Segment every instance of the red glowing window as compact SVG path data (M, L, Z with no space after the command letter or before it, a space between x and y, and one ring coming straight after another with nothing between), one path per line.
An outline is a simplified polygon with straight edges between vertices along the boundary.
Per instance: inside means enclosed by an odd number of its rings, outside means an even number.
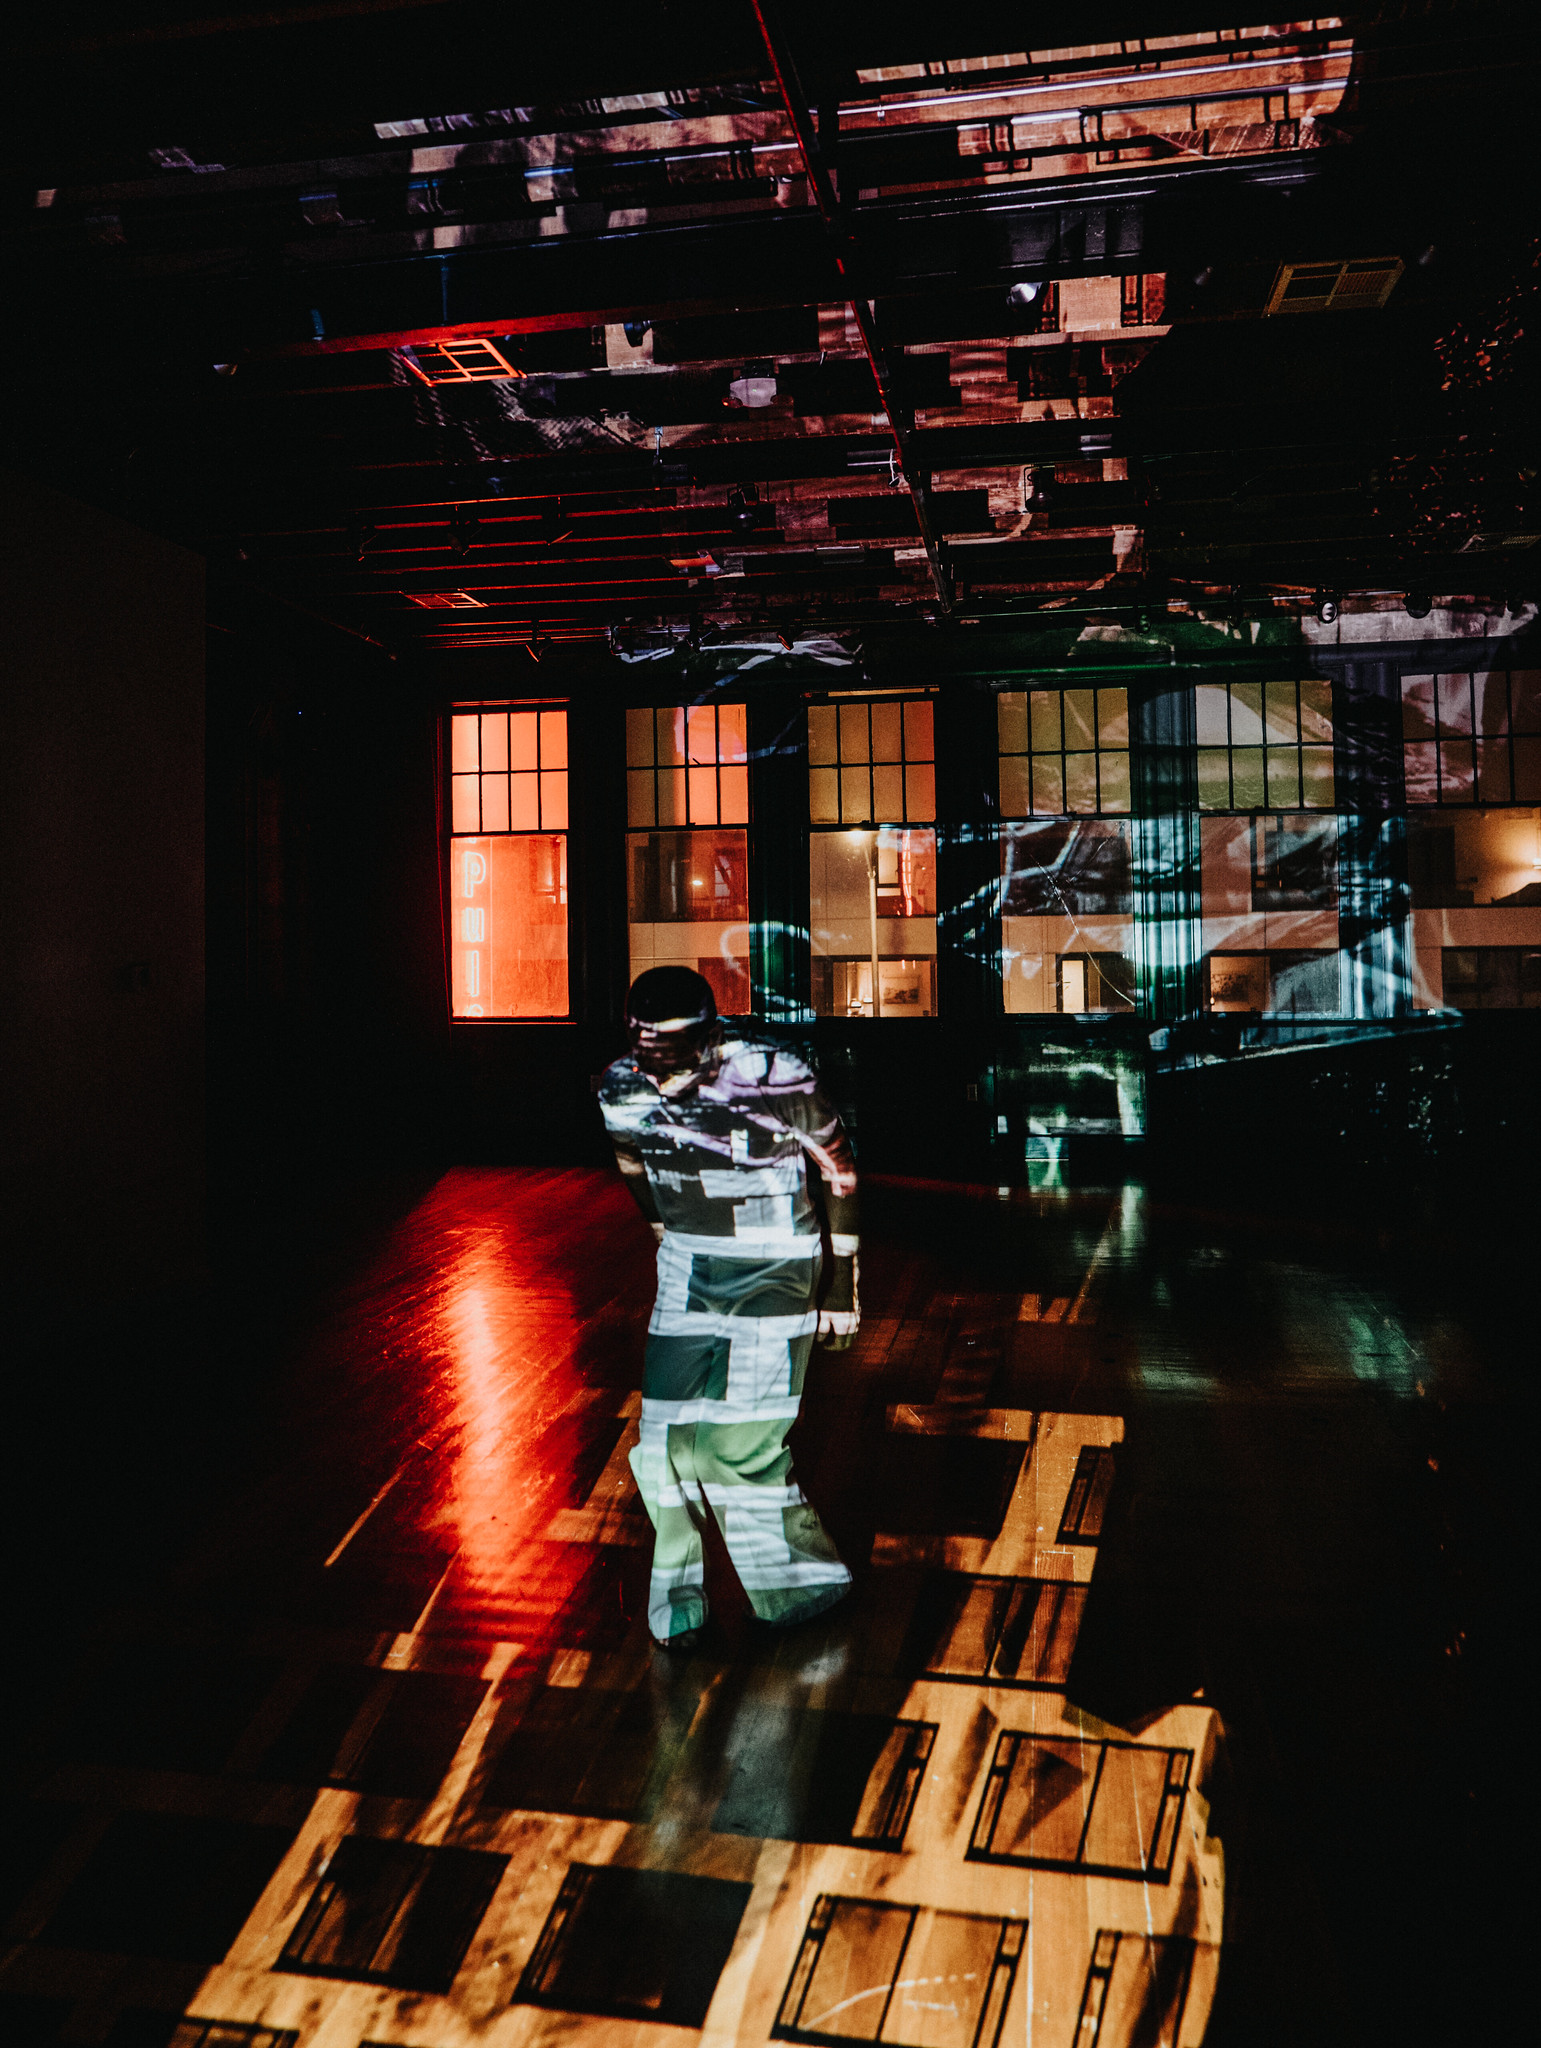
M561 1018L569 1013L567 845L567 713L561 709L502 705L459 709L451 715L450 844L448 903L452 1016L458 1019Z
M743 704L708 704L691 706L639 707L627 711L628 824L641 828L747 824L748 788L746 708Z

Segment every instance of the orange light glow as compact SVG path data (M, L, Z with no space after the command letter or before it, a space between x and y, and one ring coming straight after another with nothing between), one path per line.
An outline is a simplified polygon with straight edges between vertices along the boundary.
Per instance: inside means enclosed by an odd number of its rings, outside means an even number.
M483 836L451 840L451 945L452 1015L459 1018L564 1016L568 1009L568 923L565 837L551 832L502 838Z

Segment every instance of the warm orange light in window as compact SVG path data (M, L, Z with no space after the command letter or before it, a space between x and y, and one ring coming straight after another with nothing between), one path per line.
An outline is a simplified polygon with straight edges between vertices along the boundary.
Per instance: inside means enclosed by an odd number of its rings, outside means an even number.
M565 837L549 832L519 836L460 838L451 840L451 941L452 1015L458 1018L564 1017L568 1010L568 923Z

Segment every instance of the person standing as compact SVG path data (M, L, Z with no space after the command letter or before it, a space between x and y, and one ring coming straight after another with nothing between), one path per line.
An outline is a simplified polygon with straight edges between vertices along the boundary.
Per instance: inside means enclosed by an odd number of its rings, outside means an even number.
M640 1440L630 1464L656 1533L647 1620L655 1641L673 1649L692 1645L707 1617L702 1526L710 1508L755 1614L765 1624L787 1627L834 1605L850 1588L851 1576L794 1476L786 1438L798 1411L814 1337L843 1348L859 1326L856 1172L843 1126L806 1062L719 1019L710 984L692 969L659 966L638 976L628 998L629 1049L602 1076L598 1099L623 1177L658 1238L658 1286L645 1352Z

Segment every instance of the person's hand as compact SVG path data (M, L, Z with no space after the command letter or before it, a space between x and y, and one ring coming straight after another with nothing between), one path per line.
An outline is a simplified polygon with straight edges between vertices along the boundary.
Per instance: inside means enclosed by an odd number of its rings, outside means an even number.
M662 1244L665 1233L665 1226L662 1222L654 1221L649 1226L657 1243Z
M848 1338L854 1336L860 1324L860 1313L859 1308L845 1310L823 1309L818 1312L817 1334L820 1339L835 1338Z

